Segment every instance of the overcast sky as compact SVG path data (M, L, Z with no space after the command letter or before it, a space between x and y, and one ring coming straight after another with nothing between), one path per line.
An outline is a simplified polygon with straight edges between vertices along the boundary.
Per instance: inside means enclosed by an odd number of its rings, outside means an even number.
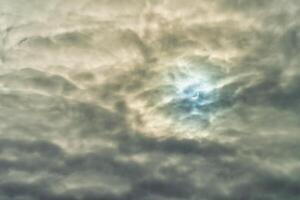
M0 0L0 200L296 200L300 199L300 17L300 0L94 0Z

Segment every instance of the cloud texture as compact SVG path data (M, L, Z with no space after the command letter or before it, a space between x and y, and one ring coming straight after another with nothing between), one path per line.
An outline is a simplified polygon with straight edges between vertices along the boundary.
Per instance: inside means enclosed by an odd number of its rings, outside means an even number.
M7 200L280 200L284 199L295 200L300 198L300 113L300 56L300 5L298 0L281 1L277 0L162 0L54 0L42 1L26 0L0 0L0 200Z

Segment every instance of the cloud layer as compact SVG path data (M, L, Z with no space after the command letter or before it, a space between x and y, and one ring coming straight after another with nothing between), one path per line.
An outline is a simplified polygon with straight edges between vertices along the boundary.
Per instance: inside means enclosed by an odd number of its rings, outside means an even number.
M295 0L282 1L276 0L217 0L213 1L177 0L127 0L58 0L40 1L0 0L0 196L1 200L183 200L277 200L288 199L295 200L300 198L300 159L299 155L300 105L299 59L300 43L299 2Z

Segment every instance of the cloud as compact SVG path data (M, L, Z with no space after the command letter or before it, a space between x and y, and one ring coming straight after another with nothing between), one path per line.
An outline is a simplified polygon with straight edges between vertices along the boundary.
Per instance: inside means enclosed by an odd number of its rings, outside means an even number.
M299 6L296 0L285 2L275 0L269 1L226 0L208 1L142 1L132 0L124 2L119 0L107 1L80 0L73 1L21 2L1 0L0 13L0 146L0 200L94 200L98 199L117 200L185 200L203 199L207 200L270 199L299 199L299 113L299 71L298 67L299 37Z

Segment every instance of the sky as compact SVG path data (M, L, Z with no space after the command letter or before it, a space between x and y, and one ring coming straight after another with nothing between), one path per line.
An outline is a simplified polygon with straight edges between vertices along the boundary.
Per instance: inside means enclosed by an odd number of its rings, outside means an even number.
M296 200L300 199L300 55L300 2L295 0L74 0L0 0L0 200L7 200Z

